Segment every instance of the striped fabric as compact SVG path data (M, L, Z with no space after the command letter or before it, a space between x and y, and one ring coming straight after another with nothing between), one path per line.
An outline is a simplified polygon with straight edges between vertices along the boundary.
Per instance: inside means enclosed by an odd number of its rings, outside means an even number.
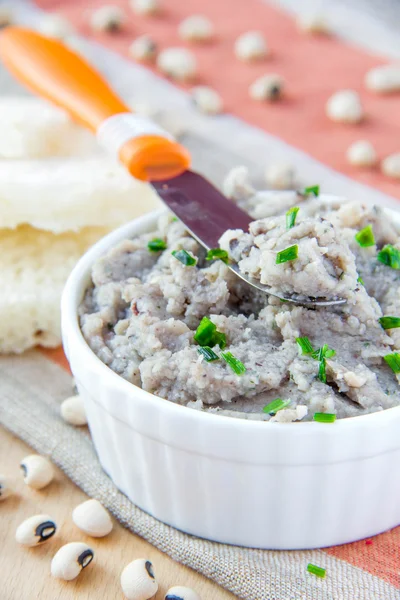
M195 51L199 65L199 81L210 85L220 92L224 99L227 111L299 148L325 164L363 183L400 198L400 184L384 177L377 171L360 171L346 164L344 154L351 142L364 137L374 143L380 156L399 150L400 128L399 99L397 95L386 97L372 94L363 89L363 78L367 70L384 62L383 58L377 58L332 37L308 37L298 32L293 19L282 11L259 0L192 0L184 2L177 0L165 1L165 16L153 19L136 15L130 11L126 0L114 0L113 4L118 4L127 9L130 20L125 32L118 35L102 34L93 35L88 26L88 10L82 10L82 2L75 0L64 2L52 0L39 0L38 4L46 9L58 9L72 20L86 37L91 38L127 57L129 45L133 37L148 32L160 46L185 45L178 37L177 26L182 18L191 14L205 12L215 23L218 39L213 43L196 47ZM365 123L351 126L334 124L325 118L324 106L332 92L345 88L355 89L360 93L367 115ZM232 43L241 32L259 28L266 32L272 54L271 61L248 65L236 60L232 51ZM265 71L282 73L287 82L287 97L281 102L266 106L251 100L248 95L248 86ZM103 0L87 2L93 7L104 4Z
M81 0L37 0L36 4L46 11L56 10L69 18L84 37L79 42L82 50L108 77L122 95L137 102L150 104L160 122L176 129L192 152L195 166L218 183L229 165L249 164L256 179L261 177L263 167L271 160L283 160L294 164L305 184L320 183L324 191L395 207L400 194L400 183L383 177L376 169L361 171L346 165L344 155L349 143L361 138L371 139L381 156L400 150L400 125L399 96L384 97L374 96L363 89L363 76L368 69L386 61L367 52L355 46L358 34L356 21L347 41L335 37L309 38L298 34L292 17L275 4L254 0L164 0L165 13L154 19L132 15L127 0L113 0L124 8L131 19L125 32L117 35L93 34L87 26L88 9L104 4L103 0L87 1L83 12ZM400 528L353 544L312 552L277 552L242 550L195 540L190 544L189 537L168 528L148 523L135 507L136 520L125 523L179 561L204 573L240 597L250 600L303 600L400 600ZM177 36L177 25L182 18L195 13L205 13L214 21L219 38L213 44L193 48L199 63L199 80L216 88L224 99L229 115L213 118L203 117L193 109L183 86L179 89L144 67L136 65L128 58L128 46L133 37L147 32L162 46L183 45ZM68 366L61 350L31 353L24 358L5 358L0 361L0 421L38 449L49 453L86 492L97 495L89 480L74 475L69 466L71 462L53 454L52 448L42 448L34 433L15 421L20 398L36 392L30 374L39 368L45 372L48 398L53 394L58 403L66 375L60 377L60 365L67 371ZM330 94L347 86L360 92L367 114L365 124L351 126L333 124L324 117L324 105ZM249 29L262 29L266 34L274 56L268 63L249 65L240 64L232 55L232 44L238 34ZM248 98L247 87L257 76L268 71L281 73L287 81L287 97L282 102L272 105L258 104ZM308 561L328 568L327 580L318 580L304 573ZM39 11L24 1L20 9L21 20L32 22L39 17ZM17 366L26 376L18 381L18 400L13 406L13 395L3 382L14 381ZM123 500L110 508L124 521ZM299 1L282 0L282 4L298 10ZM344 5L333 1L329 5L335 23L335 10ZM214 567L207 561L210 554L217 558Z

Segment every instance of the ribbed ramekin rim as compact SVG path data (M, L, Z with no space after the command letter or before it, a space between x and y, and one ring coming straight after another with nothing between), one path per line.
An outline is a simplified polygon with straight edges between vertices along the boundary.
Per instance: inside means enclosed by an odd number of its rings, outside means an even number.
M94 260L103 254L119 241L134 234L146 231L147 226L155 223L157 218L164 213L166 209L160 209L137 218L111 232L103 237L84 254L75 266L67 281L62 294L61 307L63 328L63 336L68 328L68 347L72 344L78 344L96 370L100 371L101 375L112 380L113 384L129 395L139 394L154 405L156 409L183 415L182 411L187 411L186 417L192 420L204 419L208 421L212 420L222 426L234 429L242 428L248 431L249 428L266 430L271 427L286 430L296 428L296 432L309 435L324 428L329 432L334 426L336 433L338 428L343 429L362 427L381 427L384 423L400 413L400 406L395 407L363 415L338 419L333 425L310 421L291 423L273 423L248 419L234 418L216 413L209 413L195 410L182 405L170 402L147 391L126 380L111 369L100 360L87 343L80 328L78 314L78 307L75 301L79 294L79 290L83 287L83 281L88 279Z

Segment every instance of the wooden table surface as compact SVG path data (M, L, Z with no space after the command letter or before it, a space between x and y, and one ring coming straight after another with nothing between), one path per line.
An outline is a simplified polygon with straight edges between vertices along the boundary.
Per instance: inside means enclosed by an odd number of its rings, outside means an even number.
M116 522L110 535L101 539L94 539L82 533L72 522L71 513L74 507L88 497L57 469L56 479L42 491L32 490L23 483L19 467L20 459L33 452L29 447L4 429L0 428L0 472L12 478L15 494L0 503L0 571L1 577L0 600L88 600L123 600L119 579L123 567L136 558L148 558L152 561L159 584L159 590L155 600L162 600L167 589L174 585L186 585L195 589L203 600L233 600L234 596L190 569L178 564L143 540L124 529ZM52 557L61 545L73 541L85 541L95 550L95 561L73 582L63 582L50 576L50 563ZM26 549L15 542L15 530L22 521L30 516L41 513L48 514L56 521L58 528L56 536L40 547Z

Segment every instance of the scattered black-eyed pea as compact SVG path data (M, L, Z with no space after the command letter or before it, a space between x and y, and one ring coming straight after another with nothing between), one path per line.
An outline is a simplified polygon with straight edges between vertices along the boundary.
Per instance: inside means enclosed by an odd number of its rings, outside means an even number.
M256 79L249 87L249 94L252 99L262 101L274 101L279 99L282 95L284 87L284 81L282 77L277 74L265 74Z
M201 600L199 595L192 589L188 587L182 586L174 586L168 590L165 596L165 600Z
M191 42L206 42L210 40L214 37L214 27L212 22L204 15L193 15L186 18L179 24L178 33L181 39Z
M154 15L160 12L160 4L159 0L130 0L130 5L132 9L136 14L149 15Z
M143 62L148 62L153 61L156 55L157 48L156 43L149 37L151 36L145 34L145 35L140 36L133 41L129 47L129 53L135 60Z
M396 153L388 156L382 161L381 165L381 169L384 174L389 177L397 179L400 179L400 153Z
M144 101L137 100L133 99L129 99L127 103L131 110L139 115L154 118L157 113L157 109L152 105Z
M38 29L42 34L52 38L59 39L63 40L74 33L74 29L69 21L60 15L53 13L54 14L49 13L47 14L43 14L38 22Z
M20 466L23 472L24 482L31 487L38 490L43 488L50 484L54 476L54 471L51 462L46 458L40 455L33 454L26 457L21 461Z
M87 419L83 402L82 397L78 394L79 395L72 396L63 401L60 407L60 412L63 419L68 423L77 426L82 426L87 424Z
M112 33L120 31L123 27L125 23L125 14L123 9L116 5L104 5L93 11L90 17L90 26L93 31L98 32L107 32Z
M0 7L0 28L5 27L13 23L13 15L12 13L11 6L6 4L7 5L1 6Z
M221 96L215 90L210 87L206 86L197 86L192 88L190 92L194 103L198 110L204 114L213 115L221 113L223 106L223 102Z
M29 518L22 522L17 528L15 536L16 541L24 546L33 547L40 545L52 537L56 532L56 524L50 516L41 514L43 515L36 515Z
M346 90L341 90L333 94L328 100L326 104L326 114L332 121L346 123L358 123L363 119L364 113L359 94L353 90L348 89Z
M180 81L188 81L195 78L197 71L197 65L195 56L190 50L180 47L171 47L160 52L157 58L157 67L162 72L173 79Z
M250 31L240 35L235 42L234 51L237 58L245 62L253 62L267 57L269 53L267 42L264 34L260 31Z
M113 525L112 521L108 512L102 505L100 502L95 499L90 499L76 506L72 513L72 519L77 527L92 537L103 537L107 535L112 531Z
M364 83L367 89L368 89L379 94L386 94L398 91L400 90L400 65L393 64L389 64L376 67L368 71L365 76Z
M71 384L71 388L74 395L77 395L78 393L78 389L77 382L75 378L72 378Z
M91 563L94 557L94 552L87 544L80 542L72 542L61 547L54 556L51 563L51 573L54 577L68 581L75 579L81 572L86 567Z
M158 592L158 584L155 577L152 563L148 560L144 559L136 559L127 565L123 570L121 574L121 586L124 594L127 600L150 600Z
M349 146L346 155L347 160L351 165L363 167L368 167L372 166L376 164L378 159L376 151L372 143L366 140L358 140Z
M295 181L295 170L293 166L289 164L285 163L272 163L267 166L265 173L265 179L268 185L273 189L290 189L294 187Z
M314 34L321 34L325 35L330 33L330 29L326 19L322 13L316 12L306 13L300 15L296 21L298 30L304 33L313 35Z
M10 482L9 478L4 475L0 474L0 501L1 501L13 494L13 490L10 484Z

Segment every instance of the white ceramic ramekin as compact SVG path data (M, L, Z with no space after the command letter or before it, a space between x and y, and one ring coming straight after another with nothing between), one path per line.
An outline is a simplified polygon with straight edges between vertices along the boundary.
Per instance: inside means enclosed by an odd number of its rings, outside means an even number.
M400 524L400 407L365 416L341 420L333 424L307 423L285 424L246 421L213 414L206 414L163 400L127 382L102 363L86 344L78 325L77 308L90 279L91 266L97 258L122 239L148 231L154 226L158 212L140 218L120 228L97 243L80 261L69 278L62 299L62 329L65 350L85 404L92 436L101 464L117 486L137 505L158 519L188 533L220 542L269 549L296 549L329 546L368 537Z

